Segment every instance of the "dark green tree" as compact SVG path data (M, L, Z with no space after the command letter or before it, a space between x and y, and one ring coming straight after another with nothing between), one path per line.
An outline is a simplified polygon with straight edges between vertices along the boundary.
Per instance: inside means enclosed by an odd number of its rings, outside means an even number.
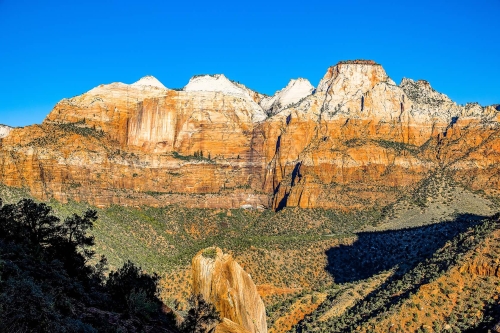
M51 215L51 208L44 204L37 204L32 200L24 199L13 205L5 205L0 208L0 223L2 227L0 230L0 238L8 241L26 244L32 250L39 251L41 247L45 247L53 243L54 239L57 238L58 225L60 221L57 217Z
M119 270L110 274L109 280L105 282L104 273L107 268L107 262L104 256L93 266L88 263L94 256L92 249L94 238L88 234L97 218L97 212L90 210L81 215L74 214L63 221L52 215L50 206L25 199L10 205L2 205L0 199L0 332L111 332L122 331L175 332L176 328L172 320L162 310L162 303L156 296L158 276L144 273L129 261Z
M204 333L213 332L216 326L221 320L220 316L213 304L206 302L201 294L196 295L192 295L189 300L191 308L188 313L184 321L181 326L181 333Z
M157 284L160 277L156 274L150 275L141 271L140 267L135 266L132 262L128 261L118 271L110 273L106 285L106 287L113 301L124 310L133 313L137 313L137 307L143 307L149 310L155 311L159 309L161 305L157 297ZM137 303L143 303L141 306Z

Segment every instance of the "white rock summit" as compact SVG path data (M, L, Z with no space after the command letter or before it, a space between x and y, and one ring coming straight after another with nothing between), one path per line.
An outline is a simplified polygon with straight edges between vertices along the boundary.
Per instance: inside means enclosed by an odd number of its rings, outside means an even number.
M275 114L288 107L300 101L306 97L312 94L314 88L308 80L303 78L296 79L292 79L287 86L281 90L276 92L272 97L267 97L262 100L260 104L265 111L269 114Z
M139 80L132 84L132 86L150 87L154 87L163 89L167 89L159 80L152 76L148 75L143 77Z
M217 92L221 92L228 95L233 95L245 98L250 98L250 95L247 90L241 87L235 83L226 78L223 74L217 74L213 75L206 75L194 76L184 88L183 90L188 92L193 91L202 91Z
M121 96L125 98L134 98L137 100L141 100L145 98L164 95L169 89L162 84L159 80L152 76L148 75L131 84L127 84L120 82L115 82L107 84L102 84L90 90L84 94L73 98L67 99L74 103L80 104L84 96L97 96L101 98L93 102L100 101L103 97L113 95L111 96L117 97Z
M3 138L8 136L12 129L13 128L5 125L0 125L0 138Z
M258 103L262 99L263 95L249 89L243 85L232 81L227 78L222 74L217 74L213 75L204 75L194 76L183 89L186 92L204 92L219 93L240 98L251 104L252 114L252 121L257 122L263 121L268 117Z

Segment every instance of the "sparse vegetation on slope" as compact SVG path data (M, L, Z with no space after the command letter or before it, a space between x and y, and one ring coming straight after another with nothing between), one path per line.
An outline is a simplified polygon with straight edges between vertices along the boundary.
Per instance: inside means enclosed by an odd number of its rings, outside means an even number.
M432 175L430 179L422 182L419 196L403 197L394 205L382 209L343 213L329 210L313 209L306 210L286 208L279 212L237 209L191 209L175 206L159 208L147 207L139 208L116 206L97 210L100 217L92 231L96 241L95 251L108 257L111 269L117 270L129 260L136 262L149 273L159 272L162 300L180 314L186 314L189 306L187 302L191 291L190 261L199 250L216 245L231 253L252 277L257 285L266 286L261 294L268 311L268 327L275 333L284 332L306 317L296 328L306 331L334 327L341 331L360 329L369 323L376 326L391 314L403 309L420 287L445 275L469 245L464 241L472 231L467 231L467 227L482 224L481 216L465 215L466 211L494 210L497 206L477 193L467 192L440 176ZM93 207L86 204L73 202L63 204L52 200L55 213L62 218ZM0 192L11 201L25 196L26 192L3 187ZM487 303L483 318L488 318L487 312L496 311L495 305ZM419 205L411 201L420 196L425 205ZM442 205L448 209L437 209L435 205ZM474 236L478 243L483 236Z
M380 324L386 319L398 313L403 314L402 307L413 302L414 306L420 309L425 306L430 310L442 311L439 307L441 303L433 303L432 307L428 302L418 302L414 296L424 287L448 273L454 267L461 263L468 252L473 250L481 244L492 232L498 228L499 216L479 220L466 217L460 223L470 223L471 227L466 230L459 232L451 240L447 241L428 258L415 258L413 267L409 267L401 272L401 265L395 266L396 269L391 277L383 284L341 315L327 320L320 320L321 315L329 310L335 301L335 296L326 299L318 311L303 321L295 330L303 332L315 331L334 332L365 331L385 331L404 332L415 331L422 328L415 324L422 323L417 313L408 321L401 320L399 325L387 327ZM473 328L479 325L480 320L476 319L460 326L454 326L459 331ZM446 295L452 292L444 290L440 291ZM343 269L348 272L351 268L347 266ZM370 252L364 252L364 256L370 256ZM446 234L452 230L442 229ZM393 256L387 255L389 261ZM484 310L484 302L480 308ZM441 227L444 223L435 226Z

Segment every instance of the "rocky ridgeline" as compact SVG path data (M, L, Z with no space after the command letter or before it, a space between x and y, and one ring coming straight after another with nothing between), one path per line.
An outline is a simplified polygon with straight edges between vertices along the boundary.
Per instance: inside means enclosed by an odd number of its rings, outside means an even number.
M114 204L160 206L178 203L188 207L232 208L245 207L268 207L276 209L292 206L311 208L357 209L388 204L436 170L445 171L471 189L482 189L490 195L498 196L500 187L498 167L500 161L499 106L482 107L477 104L457 105L446 96L434 90L428 82L405 79L398 85L389 78L382 66L371 61L343 61L329 68L316 89L305 79L292 80L273 96L265 96L221 75L194 76L182 90L168 89L154 77L148 76L133 84L114 83L97 87L84 94L59 102L41 125L2 130L0 157L1 164L0 181L6 185L28 188L37 198L86 201L99 206Z

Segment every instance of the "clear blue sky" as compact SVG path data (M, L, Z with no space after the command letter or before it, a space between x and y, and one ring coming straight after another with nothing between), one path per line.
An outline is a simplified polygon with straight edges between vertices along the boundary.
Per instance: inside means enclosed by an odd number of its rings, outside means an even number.
M484 105L500 103L500 0L454 1L427 0L382 2L370 0L364 1L159 1L94 0L76 1L0 0L0 123L17 126L40 123L60 99L81 94L102 83L119 82L131 83L148 74L154 75L168 87L183 87L194 74L221 73L260 92L271 94L285 86L290 78L306 77L316 86L329 66L346 59L372 59L383 65L389 75L399 84L402 77L428 80L434 88L461 104L476 101Z

